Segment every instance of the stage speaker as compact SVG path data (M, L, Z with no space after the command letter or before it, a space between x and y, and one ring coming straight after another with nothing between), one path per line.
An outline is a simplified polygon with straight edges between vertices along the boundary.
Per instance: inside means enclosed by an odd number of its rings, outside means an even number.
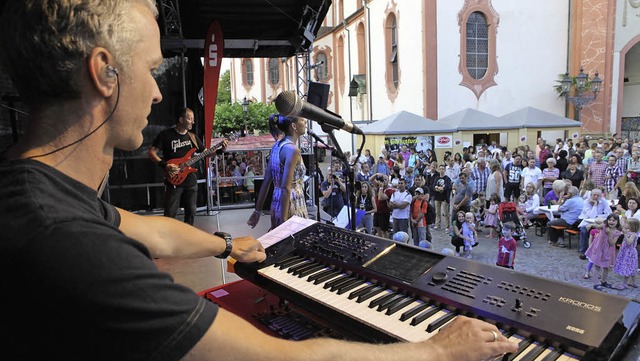
M307 175L311 175L315 170L316 169L315 158L314 154L302 154L302 159L307 171Z
M269 190L265 199L262 209L264 211L270 211L271 204L272 202L273 188L273 184L272 182L269 186ZM257 202L259 192L264 180L263 178L258 178L254 179L254 189L256 201Z
M330 86L329 84L314 82L310 82L307 97L307 102L312 104L323 109L326 109L328 105L328 101Z

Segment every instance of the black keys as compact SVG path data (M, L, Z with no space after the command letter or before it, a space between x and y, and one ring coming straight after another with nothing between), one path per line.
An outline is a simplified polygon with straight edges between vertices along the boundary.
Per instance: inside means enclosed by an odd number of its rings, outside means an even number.
M323 288L328 289L332 287L345 281L345 279L349 278L349 276L343 273L341 273L338 277L328 282L323 285Z
M419 305L417 305L411 309L403 313L400 318L400 321L405 321L410 318L428 308L430 304L426 302Z
M386 289L383 287L377 287L373 289L372 289L366 293L363 294L359 296L358 297L356 301L357 303L361 303L384 291Z
M313 281L320 277L324 276L335 271L333 268L327 268L326 270L319 272L309 276L306 280L310 282Z
M317 264L299 272L298 275L299 278L302 278L318 271L324 268L325 268L325 266L320 264Z
M431 317L441 310L441 308L440 307L432 306L416 316L412 320L410 325L415 326L422 322Z
M298 256L291 256L293 257L289 257L281 261L274 263L274 267L278 267L279 269L283 269L287 267L292 264L302 260L304 259Z
M428 325L427 330L430 333L438 329L445 324L457 316L457 312L448 312L447 314L442 316L433 322Z
M559 349L555 349L545 357L542 361L554 361L558 359L563 353L563 351Z
M387 315L391 315L400 310L404 308L415 301L413 298L406 298L405 300L401 300L393 305L390 305L386 312Z
M341 272L336 270L331 270L331 272L330 272L318 277L314 280L314 284L316 285L324 282L337 276L341 274Z
M358 279L354 278L356 277L346 276L342 281L334 283L329 289L331 292L335 292L337 290L341 287L354 281Z
M292 266L287 269L287 273L291 273L295 275L298 270L301 270L313 265L313 262L309 260L305 259L304 261L298 264Z
M370 308L374 308L384 303L393 298L393 297L397 295L392 291L388 290L389 292L371 301L368 306Z
M354 279L342 285L337 289L337 294L340 295L353 289L365 283L365 281L360 279Z
M398 294L394 294L394 297L385 302L380 304L378 307L377 311L381 312L384 311L393 305L394 305L405 299L405 296Z
M523 357L522 357L520 361L535 361L547 348L547 346L536 343L535 342L535 347Z
M377 285L375 284L371 284L371 285L364 287L353 292L349 294L348 299L353 299L358 297L364 294L377 287Z
M503 358L504 361L512 361L517 357L533 343L533 340L527 338L519 342L518 346L518 350L514 353L505 355Z

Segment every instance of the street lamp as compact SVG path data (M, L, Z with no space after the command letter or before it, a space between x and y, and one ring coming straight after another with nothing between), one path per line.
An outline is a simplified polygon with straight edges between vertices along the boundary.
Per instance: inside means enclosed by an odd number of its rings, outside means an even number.
M248 131L247 127L247 123L248 107L249 103L247 100L246 96L245 95L241 104L242 104L242 108L244 115L244 128L241 132L241 136L243 137L246 136L247 131Z
M566 72L561 82L561 96L565 97L567 101L571 101L574 106L577 121L581 121L581 109L597 98L596 97L601 88L602 82L597 70L593 78L589 79L588 75L584 73L582 66L579 73L575 78L575 85L573 80ZM575 87L574 96L571 96L571 89L572 85ZM586 93L590 90L592 94Z

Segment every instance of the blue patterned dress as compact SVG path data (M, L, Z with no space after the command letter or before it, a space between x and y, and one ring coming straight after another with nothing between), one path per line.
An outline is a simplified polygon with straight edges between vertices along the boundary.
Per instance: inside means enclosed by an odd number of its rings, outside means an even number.
M280 212L276 211L280 208L283 194L284 168L284 163L280 163L280 152L283 147L289 145L296 146L287 138L276 142L271 149L269 164L269 170L271 173L274 189L270 211L271 211L271 224L273 229L287 220L280 218ZM303 184L306 168L300 157L295 165L293 180L291 188L289 211L289 216L297 215L304 218L308 218L307 210L304 192L304 184Z
M637 273L638 265L638 256L637 245L638 235L636 234L634 242L631 245L627 244L626 239L622 244L619 251L616 263L614 266L614 272L621 275L625 277L629 277L633 276Z

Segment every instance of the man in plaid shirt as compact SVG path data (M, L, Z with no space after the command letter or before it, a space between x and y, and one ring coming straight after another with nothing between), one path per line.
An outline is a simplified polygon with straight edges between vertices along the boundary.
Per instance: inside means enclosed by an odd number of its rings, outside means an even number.
M617 164L616 156L612 155L608 159L608 166L605 170L605 180L604 180L607 199L612 200L618 198L618 180L624 173Z
M625 152L623 148L622 147L618 147L615 152L615 156L617 160L616 164L620 169L622 172L622 174L626 174L627 170L628 158L630 157L626 156L625 157Z
M596 187L604 187L605 173L607 166L608 168L608 163L602 160L603 154L601 149L597 149L594 153L594 161L589 164L588 179L591 179Z
M476 163L478 164L473 168L472 172L471 177L475 183L474 195L476 195L480 192L486 192L487 180L490 174L490 170L486 166L486 162L484 158L478 158Z

